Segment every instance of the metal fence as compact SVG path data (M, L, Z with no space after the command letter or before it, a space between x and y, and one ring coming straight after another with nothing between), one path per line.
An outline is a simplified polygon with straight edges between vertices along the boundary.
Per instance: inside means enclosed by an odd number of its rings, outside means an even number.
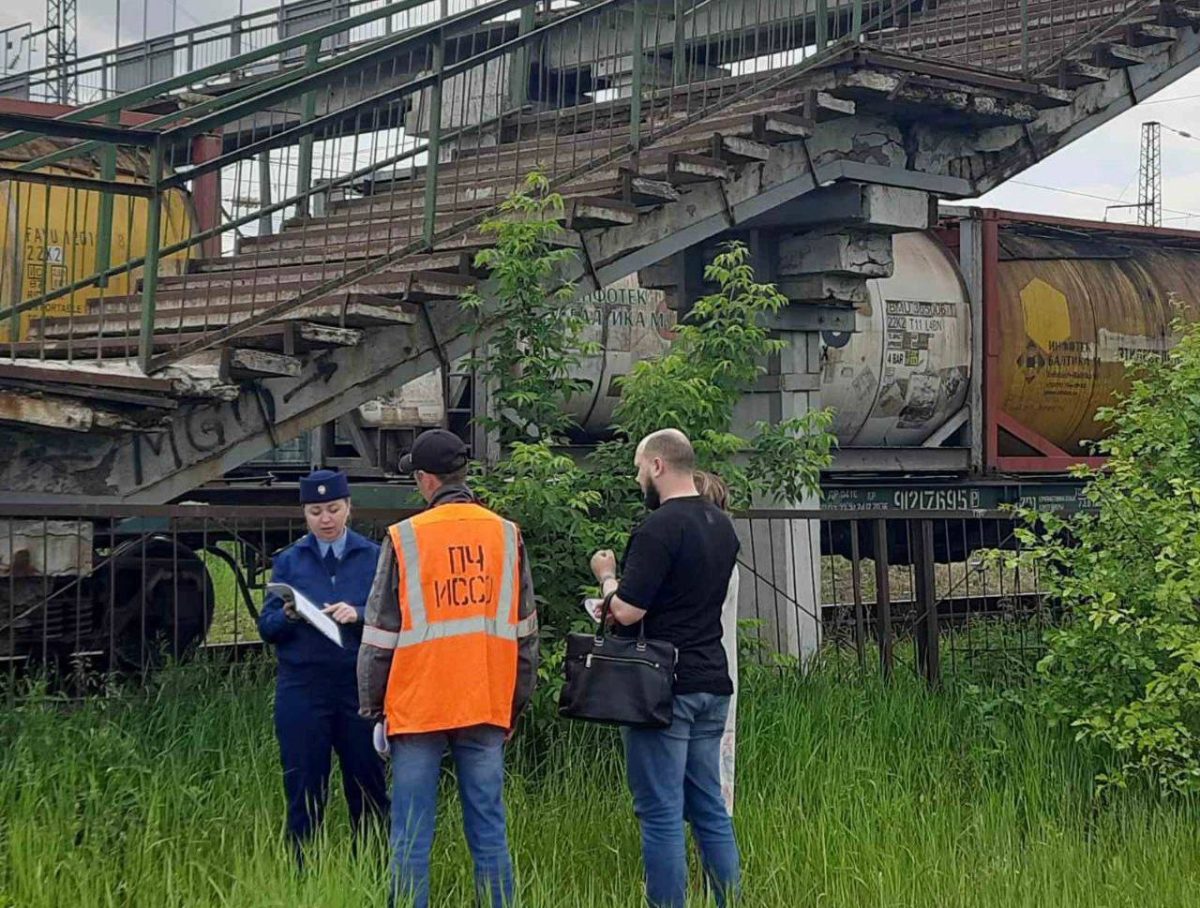
M855 513L832 511L758 511L739 516L736 522L741 540L739 614L748 625L742 640L760 658L775 661L781 656L806 660L823 653L890 676L899 668L914 671L935 686L946 677L966 676L1011 682L1026 676L1041 652L1043 632L1055 621L1053 609L1044 601L1037 573L1022 565L1012 515L1006 512L911 512L889 510Z
M735 521L742 544L739 560L739 601L743 647L753 659L796 666L820 654L884 674L910 669L936 685L943 677L971 673L1012 680L1028 670L1052 615L1039 594L1038 578L1005 565L1004 554L1016 551L1010 516L1001 513L843 512L788 510L739 513ZM30 669L63 678L95 680L113 672L145 676L170 660L239 660L261 647L255 623L274 555L307 532L299 508L192 506L0 507L0 655L11 692ZM356 509L353 525L370 538L386 540L386 527L408 512Z

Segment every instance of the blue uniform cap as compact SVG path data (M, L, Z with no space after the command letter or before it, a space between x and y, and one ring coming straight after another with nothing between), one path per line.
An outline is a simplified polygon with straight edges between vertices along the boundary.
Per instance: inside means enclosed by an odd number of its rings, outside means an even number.
M299 485L300 495L301 504L318 503L350 498L350 491L348 480L345 474L332 470L316 470L306 477L300 479Z

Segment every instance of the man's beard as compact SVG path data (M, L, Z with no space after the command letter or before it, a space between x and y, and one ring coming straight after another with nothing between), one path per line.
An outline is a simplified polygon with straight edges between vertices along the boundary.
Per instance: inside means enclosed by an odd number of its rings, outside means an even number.
M646 508L651 511L657 510L661 505L661 500L659 492L651 481L643 492L643 500Z

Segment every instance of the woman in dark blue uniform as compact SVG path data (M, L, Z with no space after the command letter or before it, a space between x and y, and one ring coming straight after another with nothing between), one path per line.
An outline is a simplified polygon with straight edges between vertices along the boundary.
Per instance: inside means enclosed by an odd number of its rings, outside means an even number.
M288 584L315 604L339 624L344 645L340 648L299 616L291 603L270 595L264 604L258 624L262 639L276 646L279 665L274 716L283 765L288 817L288 832L302 862L301 846L320 823L327 797L332 751L338 755L351 820L357 835L364 810L382 819L389 814L383 762L372 744L373 724L359 716L356 683L356 664L365 606L374 578L381 547L349 528L350 492L345 474L320 469L300 481L300 497L309 532L274 558L272 581Z

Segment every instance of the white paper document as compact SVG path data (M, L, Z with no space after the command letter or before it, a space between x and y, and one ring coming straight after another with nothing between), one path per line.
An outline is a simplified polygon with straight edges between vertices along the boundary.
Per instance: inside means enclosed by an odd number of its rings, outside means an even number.
M603 598L585 598L582 604L584 609L595 623L599 623L601 617L603 606Z
M307 622L339 647L343 645L340 628L338 624L305 596L297 590L288 584L278 583L268 583L267 592L293 602L296 612Z

